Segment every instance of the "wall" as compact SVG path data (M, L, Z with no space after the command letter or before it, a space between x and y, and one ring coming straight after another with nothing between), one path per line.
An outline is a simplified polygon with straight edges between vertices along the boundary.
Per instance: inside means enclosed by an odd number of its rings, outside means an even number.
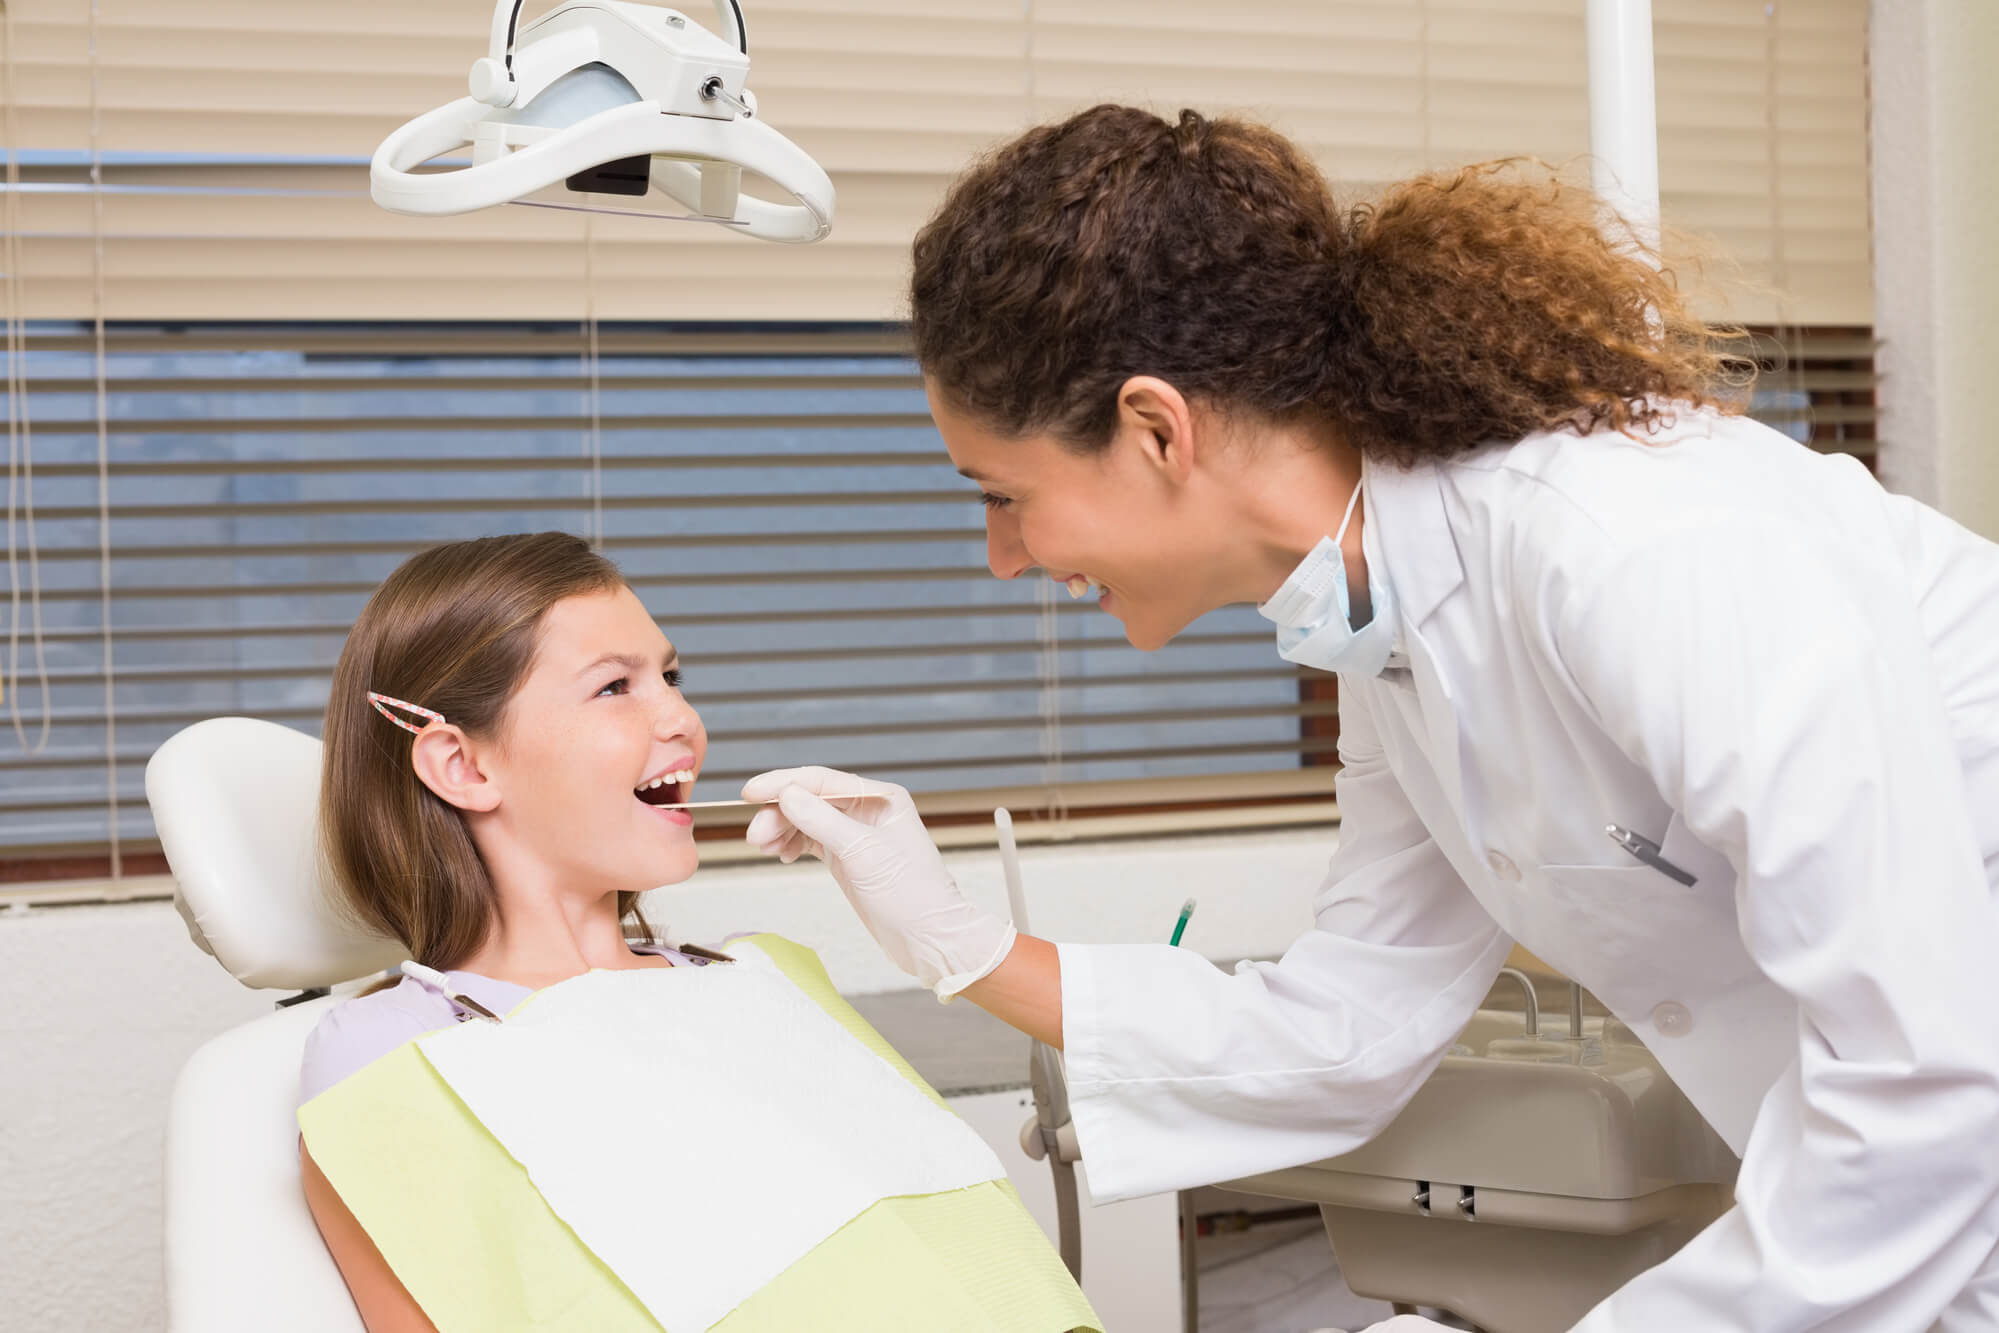
M1886 485L1931 503L1985 536L1999 539L1999 435L1988 401L1991 370L1999 351L1999 176L1999 87L1989 75L1999 58L1999 5L1951 0L1876 0L1871 17L1870 52L1877 359L1881 380L1881 474Z
M0 1333L78 1329L98 1333L149 1333L166 1327L161 1282L161 1148L166 1100L180 1063L208 1037L267 1011L274 995L244 989L191 944L170 904L152 902L0 912L0 1002L6 1010L0 1048ZM1027 847L1021 853L1033 924L1039 932L1074 941L1165 939L1186 896L1202 899L1184 943L1215 958L1276 954L1308 923L1312 890L1336 838L1329 830L1091 845ZM747 928L779 931L817 947L837 983L849 994L901 989L908 981L881 957L821 868L801 866L719 868L648 899L649 916L699 940ZM968 893L999 908L1005 898L993 852L954 853L948 859Z

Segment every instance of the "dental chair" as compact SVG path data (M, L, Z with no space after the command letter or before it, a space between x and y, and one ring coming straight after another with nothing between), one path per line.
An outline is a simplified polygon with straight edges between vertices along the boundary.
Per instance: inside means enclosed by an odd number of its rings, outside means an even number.
M169 1326L173 1333L363 1333L363 1324L310 1216L300 1183L295 1112L301 1054L307 1036L330 1004L327 987L393 967L405 956L400 943L367 933L336 915L324 887L328 878L314 839L321 761L320 741L271 722L221 717L188 727L162 745L146 766L146 792L176 887L175 901L195 942L245 985L275 992L276 1012L215 1037L192 1055L178 1078L170 1103L165 1164L165 1260Z

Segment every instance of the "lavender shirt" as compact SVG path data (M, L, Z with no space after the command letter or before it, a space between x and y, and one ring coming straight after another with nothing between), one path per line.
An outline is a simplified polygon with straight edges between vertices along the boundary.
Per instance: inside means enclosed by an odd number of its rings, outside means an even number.
M301 1105L369 1064L415 1038L453 1025L465 1017L450 1000L406 976L398 985L345 1001L324 1015L306 1040L301 1067L299 1100ZM465 971L446 972L453 994L462 994L502 1016L531 994L531 988ZM634 945L633 952L662 955L674 966L702 966L707 961L664 946Z

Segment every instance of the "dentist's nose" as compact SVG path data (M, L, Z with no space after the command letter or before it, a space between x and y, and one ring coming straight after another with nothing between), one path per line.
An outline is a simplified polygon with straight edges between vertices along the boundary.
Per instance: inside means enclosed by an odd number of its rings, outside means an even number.
M996 579L1013 580L1033 567L1035 563L1020 540L1018 520L1000 509L991 509L986 516L989 569Z

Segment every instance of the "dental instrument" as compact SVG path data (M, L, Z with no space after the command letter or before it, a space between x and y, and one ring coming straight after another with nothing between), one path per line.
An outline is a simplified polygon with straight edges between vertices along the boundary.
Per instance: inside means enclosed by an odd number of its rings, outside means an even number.
M654 809L691 809L737 807L754 807L773 806L781 803L775 799L756 801L736 799L654 805ZM830 803L869 799L869 793L859 793L852 795L831 795L820 798Z
M470 68L469 95L414 118L382 140L370 164L371 195L389 211L427 216L462 213L506 203L580 211L715 223L776 243L812 243L830 232L836 193L819 163L759 117L755 96L745 86L749 64L745 26L738 0L714 0L723 34L720 38L676 10L630 0L568 0L520 30L521 0L496 0L487 53ZM775 202L743 192L744 172L759 174L794 202ZM471 166L456 160L469 145Z
M1023 1150L1033 1159L1047 1158L1051 1166L1058 1216L1058 1247L1063 1262L1075 1279L1081 1279L1081 1236L1078 1191L1074 1164L1081 1158L1068 1103L1066 1082L1059 1053L1044 1043L1035 1040L1030 1052L1030 1084L1036 1114L1022 1126L1021 1139ZM1016 930L1025 934L1029 925L1011 812L1002 806L993 812L1011 919Z
M1169 941L1170 946L1175 947L1179 946L1188 923L1196 906L1196 900L1190 897L1183 905Z

